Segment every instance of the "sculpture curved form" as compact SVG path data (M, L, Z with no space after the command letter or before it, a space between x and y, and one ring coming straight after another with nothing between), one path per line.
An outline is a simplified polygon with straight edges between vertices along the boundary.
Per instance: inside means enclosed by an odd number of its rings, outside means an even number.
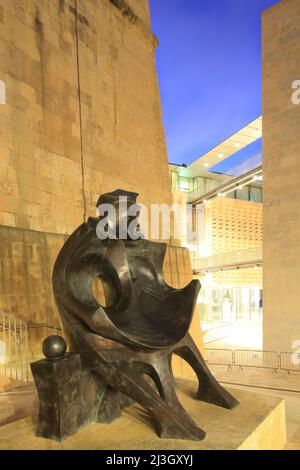
M160 437L200 440L205 438L205 432L196 425L180 404L176 396L175 383L171 370L171 354L177 354L190 364L200 381L196 399L231 409L239 404L214 378L188 332L200 287L199 281L195 280L182 289L174 289L165 283L162 270L167 244L153 242L143 239L142 235L136 240L119 238L99 240L96 230L99 219L90 219L82 225L68 238L57 259L53 275L53 290L71 352L79 354L82 368L77 396L78 405L77 410L78 415L56 438L61 439L75 432L77 428L89 422L109 422L119 416L123 407L135 401L141 404L154 419ZM127 198L127 209L136 203L137 194L118 190L101 196L99 203L112 203L119 215L119 197ZM40 413L39 435L53 437L46 410ZM107 306L100 305L93 292L93 284L97 278L101 278ZM39 372L44 367L39 360L38 366L32 365L41 401L45 384L39 381Z

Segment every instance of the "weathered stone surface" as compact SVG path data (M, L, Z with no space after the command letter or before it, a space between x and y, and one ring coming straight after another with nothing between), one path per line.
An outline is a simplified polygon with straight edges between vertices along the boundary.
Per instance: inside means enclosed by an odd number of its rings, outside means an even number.
M157 42L150 30L149 4L147 0L115 1L108 0L79 2L78 13L74 1L58 0L38 2L34 0L14 2L0 1L0 79L6 81L7 105L0 105L0 224L53 233L70 234L82 220L84 213L95 215L94 206L99 194L121 187L139 192L144 204L171 202L165 140L161 116L161 109L154 55ZM76 37L76 21L78 26L78 52L82 117L82 127L80 131ZM83 155L81 155L81 134Z
M59 326L59 323L55 322L56 317L51 284L52 266L62 244L65 236L0 226L0 308L5 311L10 312L31 323L42 323L45 325Z

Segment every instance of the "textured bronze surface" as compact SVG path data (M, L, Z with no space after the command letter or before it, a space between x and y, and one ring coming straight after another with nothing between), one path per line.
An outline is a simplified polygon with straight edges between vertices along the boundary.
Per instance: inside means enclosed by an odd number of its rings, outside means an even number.
M164 282L162 270L167 245L144 240L141 233L138 240L118 239L100 241L96 234L96 227L99 219L90 219L87 223L82 224L67 240L57 259L53 275L54 293L71 351L80 355L82 369L78 366L76 384L80 389L81 409L71 403L57 400L53 405L57 416L67 422L60 423L61 435L55 434L55 438L62 439L77 430L73 419L77 417L77 428L92 421L101 422L110 422L120 416L122 408L135 401L142 405L153 419L158 433L162 438L173 438L199 440L205 438L205 432L199 429L181 405L176 395L175 384L170 365L172 354L180 355L194 370L200 383L196 399L231 409L239 404L214 378L189 334L189 330L200 286L199 281L195 280L182 289L173 289ZM61 361L71 365L64 370L65 393L68 393L68 382L74 372L73 355L50 362L48 376L58 373ZM32 366L42 404L44 394L52 395L43 382L43 389L40 385L42 371L44 381L46 365L44 360ZM134 203L137 195L120 190L102 196L98 202L109 202L115 205L117 213L119 195L128 196L130 205ZM55 425L53 414L44 408L40 414L40 421L49 423L38 433L52 439L51 422ZM107 307L100 305L93 294L93 283L98 277L102 281ZM69 412L60 413L62 406L70 408ZM49 380L48 389L53 388L55 384ZM75 402L79 400L76 393Z

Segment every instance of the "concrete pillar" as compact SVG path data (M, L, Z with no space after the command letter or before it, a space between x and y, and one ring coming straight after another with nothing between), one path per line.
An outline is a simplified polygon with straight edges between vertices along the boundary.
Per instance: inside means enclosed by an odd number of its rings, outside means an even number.
M293 342L300 339L300 99L295 99L299 94L293 87L297 86L296 80L300 80L300 0L283 0L263 13L263 137L264 193L264 250L263 254L264 266L264 350L293 351Z

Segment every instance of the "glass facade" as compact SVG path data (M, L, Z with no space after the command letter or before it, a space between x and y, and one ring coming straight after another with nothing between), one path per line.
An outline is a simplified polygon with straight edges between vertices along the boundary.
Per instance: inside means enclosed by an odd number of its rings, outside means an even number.
M170 181L172 189L177 190L188 193L194 196L194 200L195 199L219 186L220 182L211 178L201 177L190 178L181 176L177 173L171 170L170 175Z
M249 185L231 192L226 195L227 198L242 200L253 202L263 203L262 202L263 195L262 192L262 188L260 187L253 186Z
M260 333L262 328L262 271L255 268L234 270L225 267L238 265L244 261L259 260L262 256L260 252L261 204L263 196L260 175L254 178L250 176L247 184L240 183L232 184L233 191L224 194L219 198L217 194L220 187L226 187L225 180L218 178L199 176L195 178L184 178L175 172L176 177L172 176L172 188L183 191L187 193L187 202L191 203L203 197L205 193L214 192L213 196L209 204L200 205L203 209L197 220L197 242L189 241L188 247L190 251L193 269L197 272L206 272L198 299L201 322L209 340L220 335L224 338L236 333L236 340L244 344L259 344ZM209 269L215 265L222 273L214 278ZM251 342L249 331L240 335L240 329L250 328L252 336ZM254 202L260 204L242 204L237 201ZM227 199L236 199L236 203Z
M205 194L218 188L223 183L219 180L200 176L193 178L183 177L174 171L170 171L170 182L172 189L187 193L188 197L188 203L191 203L200 198ZM262 203L262 188L258 186L247 185L241 188L238 188L230 193L226 194L226 198L242 200Z
M242 288L204 288L200 293L198 301L200 308L201 321L210 322L215 322L230 323L242 321L262 321L262 291L258 288L250 288L244 287Z

